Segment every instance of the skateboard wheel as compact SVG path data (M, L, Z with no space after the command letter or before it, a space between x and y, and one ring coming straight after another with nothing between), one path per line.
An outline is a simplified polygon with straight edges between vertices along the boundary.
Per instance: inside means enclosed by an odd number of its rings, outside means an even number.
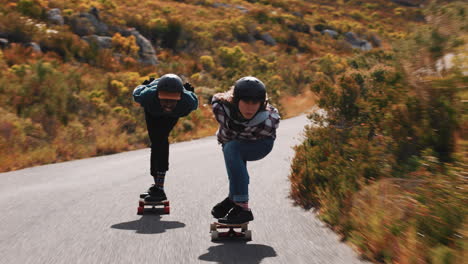
M216 231L217 229L216 228L216 224L212 223L211 225L210 223L210 231Z
M218 231L212 231L211 234L211 239L212 241L216 241L219 237L219 235Z
M245 240L250 241L252 240L252 231L250 230L246 230L245 233Z
M248 230L248 225L247 224L243 224L242 226L241 224L241 231L244 232Z
M170 208L168 205L167 207L163 207L165 208L163 209L165 214L170 214Z
M139 201L139 207L144 207L145 204L144 201Z
M250 230L246 230L245 233L245 238L246 240L251 241L252 239L252 231Z
M169 204L170 206L169 201L166 201L164 202L163 203L164 206L169 206Z
M137 214L138 215L143 215L144 211L144 207L138 207Z

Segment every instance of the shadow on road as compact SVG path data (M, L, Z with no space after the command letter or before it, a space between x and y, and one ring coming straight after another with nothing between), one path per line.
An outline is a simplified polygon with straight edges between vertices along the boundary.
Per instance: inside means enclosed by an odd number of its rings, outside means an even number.
M116 224L110 227L116 229L131 230L135 230L139 234L156 234L165 232L168 229L182 228L185 227L185 224L177 221L161 221L161 215L144 215L138 220Z
M272 247L264 245L256 244L248 244L245 242L226 242L226 243L208 248L208 252L198 257L200 260L207 261L215 262L223 264L235 263L252 264L257 264L261 262L264 258L271 257L276 257L277 255L275 251Z

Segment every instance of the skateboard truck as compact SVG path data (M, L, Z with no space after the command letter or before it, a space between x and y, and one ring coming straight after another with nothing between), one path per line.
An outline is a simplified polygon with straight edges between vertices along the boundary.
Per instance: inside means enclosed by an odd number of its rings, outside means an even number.
M248 230L248 222L241 224L226 224L215 222L210 225L211 241L216 241L226 239L242 239L247 241L251 241L252 239L252 234L251 230ZM224 232L218 231L221 229L229 229L228 231ZM240 227L240 232L235 230L235 229L239 229Z

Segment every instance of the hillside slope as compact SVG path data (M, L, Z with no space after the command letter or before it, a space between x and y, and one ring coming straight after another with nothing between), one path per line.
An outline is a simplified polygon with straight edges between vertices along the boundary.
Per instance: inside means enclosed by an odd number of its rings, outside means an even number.
M235 80L244 75L255 75L267 84L270 100L280 108L283 118L309 109L314 103L314 96L308 92L314 84L313 67L321 58L337 58L350 56L355 53L372 52L388 49L390 41L406 37L404 25L410 23L422 23L422 8L403 5L390 1L300 1L296 0L274 1L105 1L53 1L31 0L9 1L1 0L0 11L0 165L0 172L41 164L112 153L144 147L148 144L142 111L131 99L131 90L148 77L156 77L168 72L178 73L194 85L202 103L200 109L179 122L171 137L174 142L213 134L216 128L208 103L211 94L229 89Z

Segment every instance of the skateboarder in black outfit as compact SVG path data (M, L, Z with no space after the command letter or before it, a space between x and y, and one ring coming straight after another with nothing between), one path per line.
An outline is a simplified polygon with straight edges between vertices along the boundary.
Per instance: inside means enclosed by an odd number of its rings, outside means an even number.
M133 92L134 100L140 104L144 109L147 128L151 144L150 172L153 177L155 183L148 190L148 195L144 198L146 202L151 202L167 200L164 190L164 179L169 166L169 143L168 139L170 132L176 124L179 118L187 115L198 107L198 98L194 92L194 88L188 83L183 84L181 78L174 74L166 74L157 79L151 78L135 88Z

